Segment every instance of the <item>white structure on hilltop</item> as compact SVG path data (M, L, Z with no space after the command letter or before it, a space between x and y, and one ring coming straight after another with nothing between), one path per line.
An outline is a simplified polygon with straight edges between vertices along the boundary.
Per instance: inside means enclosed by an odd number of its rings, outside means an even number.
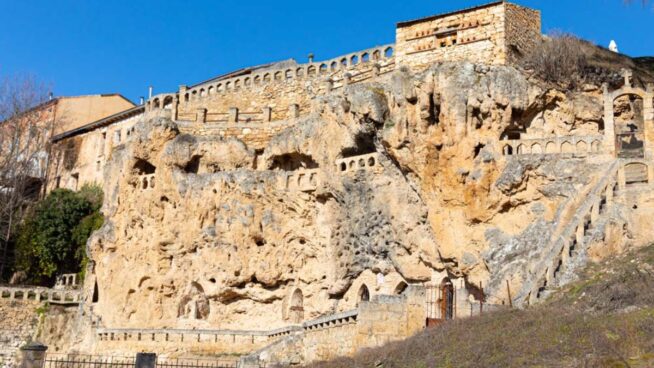
M617 53L619 52L617 44L615 40L611 40L609 46L609 50L613 52Z

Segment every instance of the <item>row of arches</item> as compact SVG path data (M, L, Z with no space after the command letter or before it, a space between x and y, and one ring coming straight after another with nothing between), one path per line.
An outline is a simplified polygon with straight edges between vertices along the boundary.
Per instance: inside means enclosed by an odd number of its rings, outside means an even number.
M274 81L279 81L297 79L322 75L344 69L363 63L367 63L371 61L379 61L390 58L394 55L394 50L392 46L387 47L350 55L337 59L321 63L313 63L304 65L294 68L259 73L252 76L237 77L230 79L192 89L184 94L184 101L189 101L191 98L202 97L216 93L223 93L227 91Z
M304 296L301 289L297 287L292 294L290 299L289 314L289 318L292 323L300 324L304 318ZM362 283L359 287L357 293L356 305L357 307L363 302L368 302L371 298L371 294L370 290L366 284ZM394 289L393 295L400 295L404 294L408 287L407 283L401 280Z
M504 155L538 154L577 153L599 153L601 150L601 141L598 139L589 142L585 140L578 140L575 145L571 142L566 140L559 144L553 141L545 142L538 142L530 144L529 142L510 144L505 144L502 150Z

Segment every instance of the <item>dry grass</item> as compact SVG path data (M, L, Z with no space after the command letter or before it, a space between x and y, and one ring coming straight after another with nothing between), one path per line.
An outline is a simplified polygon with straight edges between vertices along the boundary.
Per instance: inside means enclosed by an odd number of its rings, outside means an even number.
M587 83L600 84L606 82L618 87L622 81L621 70L625 68L633 70L636 83L641 85L654 81L654 70L646 64L637 61L625 55L615 53L569 34L563 33L553 33L521 59L521 64L525 69L533 71L534 75L543 81L559 85L566 88L574 88Z
M479 317L453 321L437 328L427 330L407 340L390 344L381 348L363 351L354 357L314 364L312 368L359 367L371 368L494 367L653 367L654 361L654 245L606 263L592 266L585 271L583 280L562 291L547 303L527 310L513 310L490 313Z

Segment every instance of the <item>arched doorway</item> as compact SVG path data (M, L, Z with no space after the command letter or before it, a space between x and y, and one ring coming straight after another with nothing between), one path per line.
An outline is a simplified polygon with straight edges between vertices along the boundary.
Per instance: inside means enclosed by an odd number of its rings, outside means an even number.
M304 317L303 300L303 294L300 289L296 289L293 293L291 298L290 313L290 318L292 322L297 324L301 323Z
M627 93L616 97L613 101L613 115L615 127L615 145L618 156L624 158L640 158L644 157L644 101L642 97L635 94Z
M450 320L454 318L454 313L455 293L453 285L449 278L445 278L442 282L440 287L441 291L440 305L441 315L441 319L446 320Z
M370 300L370 293L368 288L364 283L360 288L358 292L358 299L357 306L358 306L360 302L366 302Z

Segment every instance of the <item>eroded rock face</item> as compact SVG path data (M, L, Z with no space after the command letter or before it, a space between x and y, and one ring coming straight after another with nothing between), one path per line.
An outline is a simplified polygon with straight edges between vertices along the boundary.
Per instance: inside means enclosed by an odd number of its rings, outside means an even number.
M262 153L249 148L244 140L181 134L175 123L165 119L151 120L138 127L136 140L114 153L105 173L105 225L88 243L93 266L91 280L97 280L98 300L93 309L107 327L269 329L297 321L290 309L294 292L301 290L304 319L355 307L348 296L356 279L367 269L376 274L398 273L407 283L439 282L443 274L464 278L470 285L483 285L489 302L505 302L505 279L516 289L529 274L530 257L554 230L565 203L593 179L602 164L589 165L585 159L525 158L503 156L501 139L521 131L521 138L577 134L599 134L602 113L601 92L597 89L571 96L537 86L512 67L489 67L463 63L445 63L418 75L399 69L380 82L354 85L314 100L312 113L272 139Z

